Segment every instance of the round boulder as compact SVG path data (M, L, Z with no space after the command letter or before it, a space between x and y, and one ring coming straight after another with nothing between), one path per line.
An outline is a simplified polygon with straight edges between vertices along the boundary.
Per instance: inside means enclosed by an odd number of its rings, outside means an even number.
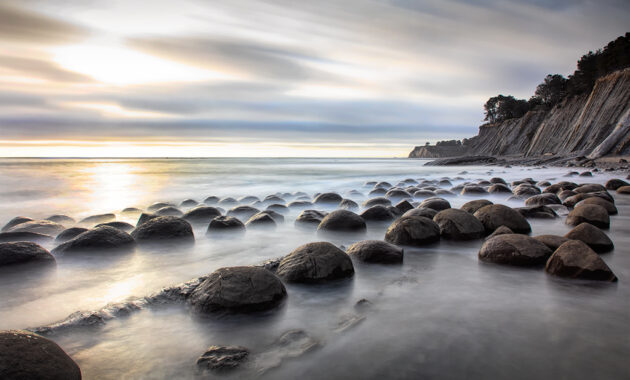
M128 232L134 229L134 226L128 223L120 221L114 221L112 222L104 223L96 225L95 228L103 226L107 226L116 228L123 231Z
M364 219L360 216L348 210L335 210L324 217L318 227L318 231L327 232L362 232L366 231L366 224Z
M1 230L3 232L8 231L13 227L20 224L27 222L33 221L33 219L31 218L21 216L17 216L12 219L3 226Z
M46 235L50 235L54 236L56 235L65 229L63 225L51 221L45 220L33 220L22 223L16 225L10 228L7 232L32 232Z
M382 197L376 197L378 198L373 198L366 200L363 204L364 207L368 208L376 205L389 206L391 205L391 201L389 199Z
M155 215L162 216L172 216L179 217L183 216L183 212L180 211L180 210L173 206L166 206L155 211Z
M244 205L242 206L237 206L233 208L228 211L227 215L230 216L236 217L242 220L247 220L256 214L260 212L260 210L256 208L251 206Z
M387 222L391 221L395 219L395 215L391 212L389 208L382 205L376 205L371 207L370 207L361 213L360 215L365 221L372 222Z
M395 245L379 240L365 240L352 244L347 250L347 254L353 257L355 257L364 262L389 264L394 263L402 263L403 259L403 249Z
M45 249L36 243L23 241L21 242L14 242L0 243L0 267L18 264L31 264L35 263L48 264L54 264L56 259Z
M245 225L241 221L234 217L226 216L217 216L211 220L208 226L206 234L211 235L221 234L226 233L244 233L246 229Z
M347 199L343 199L339 205L339 208L352 211L353 210L357 210L359 209L359 205L355 202L353 200Z
M437 197L433 198L430 198L426 199L421 202L420 207L425 207L433 209L437 211L440 211L451 208L451 206L449 202L445 199Z
M630 186L622 186L618 188L617 188L616 192L619 194L623 194L625 195L630 194Z
M514 234L514 232L509 228L505 226L501 226L498 228L493 232L489 235L487 236L486 240L490 239L496 236L506 234Z
M582 204L571 211L566 219L566 224L573 226L576 226L584 222L589 223L597 227L606 229L609 228L610 220L608 213L604 207L594 204Z
M137 227L130 235L139 242L144 242L168 240L181 240L194 241L194 236L192 226L185 220L177 217L169 216L159 216L144 223Z
M82 233L74 238L69 240L55 248L52 252L56 254L64 254L89 251L111 251L118 250L122 251L134 249L135 241L128 233L116 228L108 226L101 226Z
M563 277L613 282L617 281L617 277L613 273L607 265L588 245L581 241L577 240L569 240L560 246L548 260L545 269L546 272L553 275Z
M540 236L536 236L533 238L544 244L548 247L553 251L555 251L559 246L563 244L567 241L570 240L565 237L554 235L538 235Z
M217 208L209 206L198 206L188 211L184 214L182 218L190 222L195 223L205 223L209 221L218 216L221 216L221 212Z
M351 259L345 252L328 242L313 242L299 247L281 260L276 273L280 277L288 282L307 283L317 283L351 277L355 274Z
M611 239L602 231L598 228L588 223L581 223L566 234L565 237L572 240L579 240L585 243L596 252L601 253L610 251L614 249L614 245Z
M533 207L538 206L542 206L550 204L560 204L562 203L556 194L550 193L542 193L544 194L535 195L525 200L526 207L527 206Z
M531 232L531 227L525 218L517 211L507 206L499 204L494 204L485 206L476 211L474 215L484 226L487 233L491 233L501 226L505 226L509 228L513 231L519 234L523 233L525 234Z
M460 195L471 195L486 194L488 191L484 188L480 186L474 185L466 185L461 191Z
M19 379L53 379L78 380L82 379L80 368L56 343L39 335L21 330L5 330L0 332L0 378L8 380Z
M491 193L507 193L511 194L513 192L512 191L507 185L499 183L497 183L492 185L488 188L488 192Z
M324 193L320 194L314 199L314 203L316 204L337 205L344 199L339 194L330 192L331 193Z
M56 236L55 241L59 243L65 242L74 238L80 234L89 230L87 228L79 227L72 227L63 231L59 234Z
M403 217L425 217L431 219L437 214L437 211L429 208L423 207L419 207L411 210L406 211L402 216Z
M493 204L494 203L490 201L485 199L479 199L477 200L473 200L466 203L461 206L461 210L463 210L471 214L473 214L482 207Z
M228 312L251 312L267 310L277 307L287 296L286 290L280 279L271 272L261 267L243 266L221 268L215 271L191 293L189 301L194 311L201 313Z
M386 232L385 239L387 242L398 245L421 246L439 241L440 239L440 227L431 219L423 217L403 217L392 223Z
M264 212L260 212L252 216L245 224L246 228L258 229L276 229L277 224L273 217L268 213Z
M89 216L83 219L78 223L83 224L95 224L104 223L108 222L113 221L116 219L116 215L112 213L107 213L105 214L101 214Z
M296 227L305 228L310 228L315 229L320 224L322 220L328 213L322 211L312 210L304 210L299 214L294 223Z
M610 180L606 182L605 187L606 189L611 190L616 190L621 187L624 186L630 186L630 183L620 179L610 179Z
M455 240L468 240L479 239L485 235L485 229L482 223L471 214L463 210L451 208L438 212L432 220L437 223L440 228L440 233L443 238Z
M478 255L480 260L487 262L518 266L530 266L544 264L549 257L553 252L544 244L535 239L525 235L519 234L502 234L494 237L485 241L480 250Z
M575 207L578 207L583 204L594 204L599 205L605 208L609 215L615 215L619 212L618 211L615 205L612 203L602 198L598 197L592 197L583 200L577 203Z
M52 221L56 223L65 224L67 225L76 223L76 221L72 218L66 215L54 214L56 215L52 215L45 219Z

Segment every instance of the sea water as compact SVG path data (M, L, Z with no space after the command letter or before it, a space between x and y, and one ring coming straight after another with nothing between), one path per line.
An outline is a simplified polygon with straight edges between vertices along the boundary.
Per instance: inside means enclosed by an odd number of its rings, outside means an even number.
M356 264L354 279L326 285L287 285L288 298L280 308L268 313L207 318L196 316L182 303L164 303L109 320L103 325L63 331L50 336L79 364L85 379L185 379L201 377L194 363L209 345L241 345L251 349L253 360L277 362L270 368L250 366L226 376L237 378L301 379L460 378L480 379L585 378L614 379L629 377L630 331L630 197L615 196L620 215L612 216L609 234L617 248L602 256L620 280L614 284L564 280L547 276L541 268L527 269L481 263L476 257L483 240L459 243L445 241L422 248L406 249L403 265ZM251 195L261 198L271 194L302 191L311 195L332 190L343 195L355 189L365 196L347 196L361 205L371 188L364 186L366 181L388 181L393 184L408 178L436 179L448 176L454 184L500 176L507 181L531 177L536 180L565 181L566 168L440 167L423 166L424 160L389 159L216 159L2 159L0 165L0 225L19 215L42 219L54 214L66 214L78 220L90 215L114 211L118 219L135 224L136 220L119 213L125 207L145 208L155 201L178 203L189 198L202 202L208 195L236 198ZM216 240L205 236L205 226L195 226L195 245L141 246L129 254L58 257L55 270L3 272L0 282L0 329L34 328L61 320L73 312L97 310L110 303L143 296L195 278L225 266L254 265L285 255L304 243L330 239L293 226L298 210L292 210L275 231L249 231L242 237ZM317 348L296 357L265 358L282 332L301 328L318 343ZM564 234L571 229L559 218L555 220L530 220L533 234ZM345 247L361 239L383 239L386 226L370 228L365 236L336 237L331 242ZM616 175L607 173L586 177L571 177L570 181L603 183ZM364 298L372 305L355 323L345 324L357 314L354 304ZM502 193L484 198L515 207L524 205ZM458 207L473 197L448 197L453 207Z

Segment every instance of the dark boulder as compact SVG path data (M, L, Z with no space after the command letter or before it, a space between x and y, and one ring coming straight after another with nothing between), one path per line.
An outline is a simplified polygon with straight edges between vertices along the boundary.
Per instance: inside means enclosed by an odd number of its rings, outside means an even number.
M75 219L65 215L55 214L56 215L52 215L45 219L56 223L70 225L76 223Z
M328 213L326 212L314 210L304 210L299 214L294 223L296 227L317 229L315 228L320 224L322 220Z
M369 222L388 222L394 220L396 216L391 212L389 208L382 205L375 205L363 211L360 215L360 217Z
M402 214L412 209L414 209L414 207L410 202L406 200L402 200L394 206L399 212L401 214Z
M367 200L363 203L363 207L368 208L376 205L389 206L391 205L391 201L389 199L382 197L376 197L378 198L372 198Z
M204 201L205 204L208 205L215 205L219 202L220 198L216 196L208 196Z
M264 210L253 216L255 216L261 214L265 214L269 216L273 219L276 224L279 224L284 223L285 219L283 215L275 211L271 210Z
M485 194L489 192L484 188L480 186L474 185L466 185L461 191L460 195L472 195Z
M242 220L247 220L256 214L260 212L260 210L254 207L245 205L243 206L237 206L233 208L228 211L227 215L230 216L236 217Z
M618 188L617 187L616 193L619 194L623 194L625 195L630 194L630 186L622 186Z
M33 219L31 218L21 216L17 216L12 219L6 224L2 227L1 231L4 232L9 230L13 227L20 224L27 222L33 221Z
M513 192L512 191L507 185L503 184L493 184L488 188L488 192L491 193L507 193L511 194Z
M561 204L561 202L557 195L550 193L545 193L543 194L535 195L529 198L525 201L526 206L531 206L529 207L538 206L542 206L550 204Z
M319 194L314 200L315 205L316 204L333 205L338 205L343 199L340 194L334 193L322 193L324 194Z
M573 190L577 193L591 193L603 191L606 191L606 187L600 184L583 184L574 189Z
M476 211L474 215L484 226L488 235L501 226L505 226L517 233L528 233L531 231L531 227L525 218L517 211L507 206L499 204L494 204L485 206Z
M206 223L218 216L221 216L221 211L215 207L207 206L198 206L188 211L184 214L182 218L192 223Z
M128 223L120 221L114 221L112 222L104 223L96 225L95 228L101 227L102 226L106 226L113 227L125 232L129 232L135 228L134 226Z
M411 193L410 195L407 191L400 189L395 188L390 190L385 194L385 197L391 200L398 201L405 199L409 199L412 198Z
M507 184L505 180L503 178L497 177L492 177L489 182L493 184Z
M211 274L191 293L189 301L193 309L199 313L230 312L251 312L267 310L277 307L287 296L286 290L280 279L271 272L261 267L248 266L220 268Z
M183 201L180 204L181 207L193 207L198 205L198 202L192 199L187 199Z
M101 214L89 216L83 219L78 223L83 224L95 224L104 223L112 221L114 221L116 218L115 214L111 213L107 213L105 214Z
M525 235L519 234L502 234L494 237L485 241L480 250L478 255L480 260L487 262L518 266L530 266L544 264L553 252L544 244L535 239Z
M419 190L414 192L413 194L414 198L421 199L431 198L436 196L436 194L434 191L425 189L421 189Z
M624 186L630 186L630 183L620 179L610 179L610 180L606 182L605 187L606 189L611 190L616 190L621 187Z
M155 211L155 215L162 216L170 216L179 217L183 216L183 212L176 208L177 207L170 206L166 206Z
M403 249L395 245L379 240L365 240L352 244L347 250L347 254L353 257L355 257L364 262L375 263L382 263L386 264L395 263L402 263L403 259Z
M550 274L561 277L593 280L613 282L617 281L617 277L613 273L607 265L588 245L581 241L577 240L569 240L560 246L549 259L546 264L545 271Z
M455 240L470 240L482 238L485 234L484 225L471 214L463 210L451 208L438 212L432 220L437 223L440 229L440 233L443 238Z
M440 211L451 208L451 206L449 202L445 199L437 197L433 198L430 198L426 199L421 202L420 207L425 207L433 209L437 211Z
M287 206L291 209L306 209L313 206L313 203L309 201L301 200L297 200L299 201L294 201L289 203Z
M283 204L279 204L275 203L266 207L265 211L273 211L280 214L284 214L282 215L289 213L289 208Z
M565 237L554 235L538 235L540 236L536 236L533 238L544 244L548 247L553 251L555 251L559 246L563 244L567 241L570 240Z
M329 242L314 242L300 246L281 260L276 273L280 277L287 282L306 283L317 283L352 277L354 273L352 261L346 253Z
M130 235L139 242L144 242L170 240L177 240L194 241L194 237L192 227L188 222L181 218L170 216L161 216L147 221L136 228Z
M260 202L260 200L258 197L254 196L245 196L238 199L238 201L242 204L249 204L257 202ZM282 203L284 203L283 201Z
M211 220L208 226L206 234L211 235L215 235L227 233L236 233L241 234L246 231L246 227L241 221L234 217L226 216L217 216Z
M378 195L376 196L381 196L386 194L387 190L386 190L382 188L375 188L375 189L370 191L368 194L369 196Z
M32 232L0 232L0 242L8 242L25 241L39 243L47 243L54 239L49 235Z
M571 211L566 219L566 224L573 226L576 226L584 222L589 223L597 227L606 229L609 228L610 220L608 213L604 207L594 204L582 204Z
M487 236L486 240L490 239L496 236L506 234L514 234L514 232L509 228L505 226L501 226L498 228L493 232L489 235Z
M343 199L339 205L339 208L346 210L351 210L349 211L357 210L359 209L359 205L355 202L353 200L347 199Z
M554 210L547 206L540 205L540 206L521 207L514 209L526 218L537 219L554 219L558 217Z
M602 198L598 197L592 197L583 200L579 202L574 207L578 207L583 204L594 204L599 205L605 208L609 215L615 215L619 212L618 211L615 205L612 203Z
M402 217L425 217L431 219L437 214L437 211L429 208L423 207L419 207L408 211L403 214Z
M231 206L238 204L238 202L235 198L231 197L225 197L218 201L218 203L219 205L228 207Z
M324 217L318 227L318 231L327 232L366 232L366 224L364 219L360 216L348 210L335 210Z
M485 199L479 199L477 200L473 200L466 203L461 206L461 210L463 210L469 213L474 214L476 211L485 206L494 204L490 201Z
M262 203L268 205L276 203L286 203L285 199L284 199L277 195L269 195L263 199Z
M558 199L559 199L563 202L568 198L577 194L579 194L571 190L561 190L558 194L557 192Z
M566 234L565 237L572 240L579 240L585 243L596 252L601 253L608 252L614 249L614 245L611 239L600 229L588 223L581 223Z
M63 231L59 234L56 236L55 241L60 243L65 242L74 238L80 234L89 230L87 228L79 227L72 227Z
M146 209L149 211L155 212L161 208L172 206L175 204L163 202L157 202L152 204Z
M48 379L63 380L78 380L82 378L80 369L76 363L54 342L39 335L24 330L2 330L0 334L0 378L8 380Z
M245 224L246 228L257 229L276 229L277 224L273 217L269 213L261 212L256 214L249 218Z
M421 246L440 241L440 228L433 220L423 217L403 217L393 222L386 231L385 240L390 243L398 245Z
M142 213L139 217L137 224L136 222L136 227L137 227L152 219L159 217L158 215L146 213Z
M134 207L128 207L120 211L124 214L138 214L142 213L142 210L138 208Z
M198 358L196 364L202 370L218 371L219 372L228 371L237 367L242 363L247 360L250 351L246 348L241 346L210 346L203 355Z
M30 242L7 242L5 243L0 243L0 267L19 264L32 264L36 263L43 264L54 264L56 259L45 249L36 243ZM0 372L2 367L0 365Z
M78 252L95 251L128 251L133 249L135 245L134 239L127 233L116 228L108 226L101 226L87 231L64 243L56 247L52 252L55 254L66 254Z
M21 223L16 225L10 228L7 232L30 232L42 234L55 236L56 235L65 229L63 225L51 221L45 220L34 220Z

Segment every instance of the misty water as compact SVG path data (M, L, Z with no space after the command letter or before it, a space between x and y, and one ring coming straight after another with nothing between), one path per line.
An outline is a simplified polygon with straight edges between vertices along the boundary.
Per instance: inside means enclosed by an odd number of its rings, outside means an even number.
M527 269L481 263L476 256L483 241L456 243L446 241L422 248L406 248L403 265L354 264L356 273L352 280L323 285L287 285L288 298L281 307L266 313L203 318L192 313L184 302L155 305L108 321L101 326L72 329L49 336L73 357L86 379L185 379L198 377L195 361L209 345L241 345L251 349L253 364L219 377L286 379L470 378L474 379L591 378L627 378L630 343L630 197L615 196L620 215L612 216L609 234L616 246L613 252L601 255L620 280L616 284L557 279L546 275L541 268ZM394 184L407 178L435 179L461 176L453 184L499 176L508 181L530 177L536 180L562 180L567 168L425 167L422 160L382 159L3 159L0 163L0 225L19 215L42 219L54 214L66 214L78 220L92 214L117 212L117 219L135 224L137 220L119 212L126 207L145 208L156 201L179 203L188 197L201 202L209 195L239 197L251 195L261 198L271 194L302 191L311 196L318 192L359 190L364 196L346 196L360 204L371 190L365 181L388 181ZM32 328L59 321L76 311L97 310L110 303L150 294L209 273L224 266L255 265L287 254L304 243L331 239L294 227L293 222L300 210L292 210L275 231L248 231L244 236L225 239L206 238L206 225L195 226L195 245L138 246L133 253L110 255L75 255L57 258L57 269L38 271L18 269L0 274L0 329ZM317 348L295 358L273 354L274 343L283 332L301 328L319 343ZM570 228L559 218L555 220L530 220L534 234L565 234ZM337 237L330 241L343 247L366 238L383 239L386 226L372 226L366 235ZM354 304L362 298L373 303L358 324L343 325L358 315ZM595 174L593 178L572 177L570 181L604 183L613 174ZM523 201L507 201L507 194L484 197L511 206L523 206ZM455 208L473 197L448 197ZM274 368L263 371L267 363L276 361Z

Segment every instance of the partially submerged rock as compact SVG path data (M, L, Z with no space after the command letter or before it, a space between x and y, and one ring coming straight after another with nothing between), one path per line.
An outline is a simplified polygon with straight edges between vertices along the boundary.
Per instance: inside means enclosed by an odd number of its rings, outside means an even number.
M30 242L8 242L6 243L0 243L0 267L21 264L32 264L36 263L41 264L54 264L56 259L45 249L36 243Z
M201 370L222 371L226 371L234 369L246 361L249 355L249 351L247 348L240 346L210 346L203 355L198 358L196 364Z
M56 236L55 241L61 243L65 242L74 238L84 232L88 231L88 229L87 228L79 227L72 227L63 231Z
M312 229L316 229L319 224L320 224L322 220L328 213L323 211L313 210L304 210L299 214L294 223L296 227Z
M471 214L473 214L482 207L493 204L494 203L490 201L485 199L476 199L478 200L473 200L466 203L462 205L460 209L465 211Z
M21 216L17 216L12 219L3 226L1 230L3 232L8 231L13 227L20 224L31 221L33 221L33 219L28 217Z
M171 240L194 241L194 236L192 227L188 222L181 218L170 216L160 216L147 221L136 228L130 235L139 242L145 242Z
M437 214L437 211L429 208L423 207L419 207L408 211L403 214L402 217L425 217L431 219Z
M370 263L382 263L386 264L395 263L401 263L403 259L403 249L395 245L379 240L365 240L352 244L347 250L347 254L353 257L355 257L362 261Z
M393 222L386 231L385 240L390 243L398 245L421 246L439 241L440 239L440 228L433 220L423 217L403 217Z
M583 204L595 204L601 206L605 208L609 215L615 215L619 212L618 211L615 205L611 202L602 198L598 197L592 197L583 200L577 203L575 207L578 207Z
M16 225L10 228L7 232L30 232L42 234L55 236L66 228L62 225L48 220L32 220L30 221L24 222Z
M218 208L209 206L198 206L186 212L182 217L184 219L192 223L206 223L210 221L217 216L221 216L221 212Z
M449 202L445 199L437 197L433 198L428 198L421 202L420 207L425 207L433 209L437 211L441 211L446 209L451 208L451 206Z
M0 334L0 378L8 380L16 379L44 379L81 380L81 371L77 364L54 342L39 335L24 330L2 330Z
M116 218L115 214L111 213L107 213L105 214L101 214L89 216L83 219L78 223L83 224L95 224L104 223L112 221L114 221Z
M553 252L544 244L528 236L520 234L502 234L494 237L485 241L478 254L480 260L487 262L518 266L530 266L544 264L549 257Z
M395 215L391 212L389 208L382 205L375 205L363 211L360 215L365 221L372 222L389 222L395 219Z
M221 268L209 275L192 293L189 300L192 307L196 312L203 313L226 312L251 312L267 310L277 307L287 296L286 289L278 277L271 272L261 267L243 266Z
M487 234L491 233L501 226L505 226L517 233L523 233L525 234L531 232L531 227L525 218L517 211L507 206L499 204L494 204L485 206L476 211L474 215L484 226Z
M360 216L348 210L335 210L324 217L318 227L318 231L327 232L365 232L367 227L364 219Z
M534 240L535 239L544 244L548 247L553 251L555 251L559 246L563 244L567 241L570 240L565 237L555 235L551 235L547 234L548 235L544 235L534 236Z
M261 212L252 216L245 224L246 228L259 229L276 229L277 224L273 217L269 213L265 212Z
M329 192L331 193L326 193L320 194L314 199L314 203L316 204L333 205L335 206L339 204L343 199L340 194Z
M114 221L112 222L104 223L96 225L95 228L103 226L107 226L116 228L123 231L128 232L136 228L132 225L128 223L120 221Z
M553 275L562 277L614 282L618 279L607 265L588 245L581 241L577 240L569 240L560 246L549 259L545 268L546 272Z
M606 229L609 228L610 220L608 213L604 207L594 204L582 204L571 211L566 219L566 224L573 226L576 226L584 222L589 223L597 227Z
M355 274L351 259L345 252L328 242L314 242L300 246L282 259L278 267L276 274L284 280L288 282L307 283L315 283L324 282L351 277Z
M228 216L217 216L211 220L209 224L207 229L206 234L211 235L215 235L227 233L237 233L241 234L246 231L246 227L241 221L234 217Z
M53 240L53 236L32 232L0 232L0 243L5 242L10 242L25 241L39 243L47 243L52 240Z
M565 237L572 240L579 240L585 243L596 252L601 253L610 251L614 249L614 245L611 239L600 229L588 223L581 223L566 234Z
M493 232L488 236L487 235L486 240L490 239L496 236L506 234L514 234L514 231L513 231L509 228L505 226L500 226Z
M127 233L114 227L106 226L101 226L84 232L72 239L67 241L51 251L56 254L65 254L79 252L85 253L91 251L127 251L132 250L135 245L134 239Z
M471 214L463 210L451 208L438 212L432 220L437 223L440 229L440 233L443 238L455 240L466 240L479 239L485 235L485 229L483 224Z
M76 223L75 219L72 218L66 215L57 214L53 215L52 215L45 219L52 221L56 223L70 225Z

